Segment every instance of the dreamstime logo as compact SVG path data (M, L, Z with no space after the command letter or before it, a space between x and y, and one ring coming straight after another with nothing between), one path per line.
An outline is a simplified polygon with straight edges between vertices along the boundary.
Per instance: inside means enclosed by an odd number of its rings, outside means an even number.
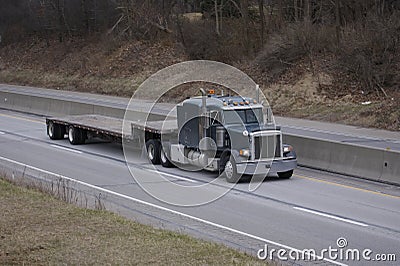
M167 132L165 139L162 133L158 144L149 148L161 149L161 155L169 155L166 151L172 143L178 143L178 135L170 136L168 131L176 125L177 105L160 104L160 98L175 88L184 84L194 83L198 82L217 85L229 89L235 94L248 98L259 99L267 105L267 101L262 92L256 92L256 83L245 73L229 65L214 61L201 60L197 61L189 61L173 65L163 69L151 76L139 86L130 100L125 112L123 124L123 147L125 159L131 174L135 180L147 193L161 201L178 206L196 206L208 203L219 198L233 188L235 184L226 182L221 186L209 186L219 182L219 177L206 182L172 182L168 175L160 174L154 166L151 171L142 167L145 150L139 151L132 148L132 142L138 142L140 147L144 147L149 136L155 136L160 133L149 130L144 134L143 128L150 128L158 120L162 119L162 132ZM215 146L215 142L209 141L205 139L199 141L199 148L198 153L184 154L199 161L205 158L200 156L203 143ZM249 184L249 190L253 191L264 181L259 178L252 178ZM247 132L243 124L242 132ZM242 121L238 116L236 121ZM203 169L197 166L196 170ZM274 115L270 114L272 121ZM132 140L130 136L138 139ZM266 173L270 170L265 168ZM135 127L134 124L143 129ZM178 163L176 166L182 168Z
M349 248L347 239L343 237L339 237L336 241L336 247L329 246L328 248L325 248L318 252L314 249L305 249L301 250L293 249L288 250L283 248L279 249L270 248L266 243L263 248L258 250L257 257L261 260L265 260L267 259L272 260L276 258L283 261L292 260L317 261L324 260L335 264L346 265L339 262L340 261L346 262L347 261L359 261L390 262L396 261L396 254L390 253L385 254L381 253L375 253L370 249L362 249L364 250Z
M345 248L348 244L346 239L342 237L341 237L337 239L336 243L339 248Z

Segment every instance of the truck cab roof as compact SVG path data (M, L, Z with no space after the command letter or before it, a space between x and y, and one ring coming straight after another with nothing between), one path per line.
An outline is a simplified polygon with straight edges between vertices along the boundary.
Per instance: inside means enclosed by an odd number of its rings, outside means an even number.
M238 109L257 108L263 108L262 104L258 103L255 99L246 97L226 95L224 96L212 95L208 95L206 101L207 109L212 110L219 110L217 109L226 110ZM182 105L192 105L201 108L202 104L202 96L197 96L183 101Z

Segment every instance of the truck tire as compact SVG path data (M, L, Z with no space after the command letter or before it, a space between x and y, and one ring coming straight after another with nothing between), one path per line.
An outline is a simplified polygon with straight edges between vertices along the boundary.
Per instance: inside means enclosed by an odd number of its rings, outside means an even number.
M73 145L77 145L82 144L85 142L86 138L86 133L84 130L71 126L68 129L68 136L69 142Z
M161 146L159 141L151 139L146 142L146 148L147 156L151 163L155 165L160 164L160 150Z
M236 162L235 161L233 157L234 156L230 156L229 160L226 161L223 172L227 182L230 183L236 183L240 180L240 176L237 172Z
M63 139L64 137L64 127L58 124L52 123L54 122L49 122L47 125L47 132L50 139L55 140Z
M174 164L171 163L166 154L163 147L161 145L160 148L160 161L162 166L167 168L171 168L174 167Z
M278 173L278 177L282 179L289 179L291 178L293 174L293 170L289 170L291 171L282 172Z

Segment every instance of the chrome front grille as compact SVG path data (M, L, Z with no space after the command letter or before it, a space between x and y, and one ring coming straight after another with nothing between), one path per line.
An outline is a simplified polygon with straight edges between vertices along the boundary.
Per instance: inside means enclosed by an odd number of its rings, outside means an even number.
M253 149L252 160L264 160L273 159L277 157L282 157L282 150L281 135L279 131L274 131L272 132L263 132L258 134L254 134L252 138L253 138L252 145Z

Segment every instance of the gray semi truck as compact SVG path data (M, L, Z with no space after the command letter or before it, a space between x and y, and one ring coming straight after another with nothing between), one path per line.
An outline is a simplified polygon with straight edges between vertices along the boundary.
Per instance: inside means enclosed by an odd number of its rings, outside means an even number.
M178 167L189 170L203 170L214 171L224 175L227 181L232 183L238 181L242 175L275 176L282 178L290 178L297 165L296 153L291 146L282 143L282 134L280 128L275 125L272 119L272 114L269 106L265 106L256 99L230 95L216 95L212 89L207 93L201 89L202 96L189 98L176 106L176 115L169 119L149 121L121 119L93 114L46 118L47 134L52 140L62 139L67 135L71 145L82 144L92 138L99 138L145 148L148 159L154 164L160 164L164 167Z

